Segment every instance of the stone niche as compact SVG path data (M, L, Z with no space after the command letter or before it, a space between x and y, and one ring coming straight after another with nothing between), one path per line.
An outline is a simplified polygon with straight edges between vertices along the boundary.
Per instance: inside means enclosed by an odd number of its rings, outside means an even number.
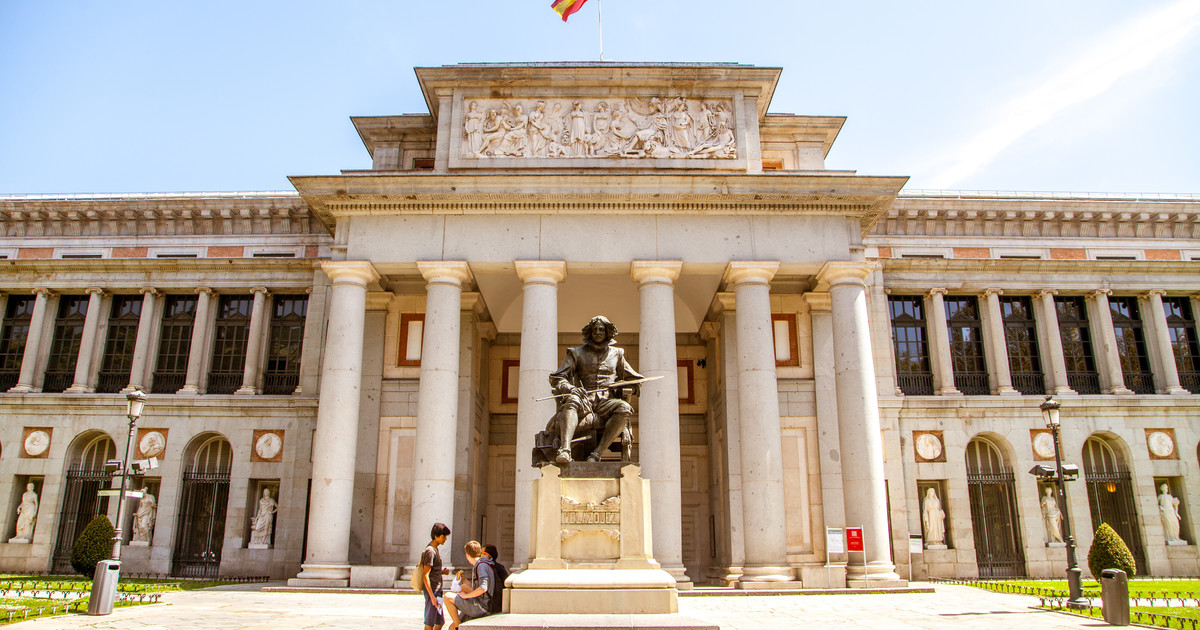
M653 558L650 523L649 482L640 477L640 468L633 464L576 462L563 466L545 465L534 487L534 517L530 526L535 555L527 570L513 575L508 582L508 612L519 614L607 614L678 613L676 582Z

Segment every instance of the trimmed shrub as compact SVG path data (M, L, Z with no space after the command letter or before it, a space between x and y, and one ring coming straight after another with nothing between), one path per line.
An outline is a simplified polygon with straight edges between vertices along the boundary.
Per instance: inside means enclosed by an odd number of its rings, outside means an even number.
M1125 572L1131 579L1134 575L1136 567L1135 560L1127 545L1111 526L1106 523L1102 523L1095 533L1094 538L1087 557L1088 566L1094 578L1099 580L1104 569L1119 569Z
M93 580L96 566L99 561L111 558L113 540L115 529L106 515L98 515L86 526L74 543L71 555L71 563L76 572Z

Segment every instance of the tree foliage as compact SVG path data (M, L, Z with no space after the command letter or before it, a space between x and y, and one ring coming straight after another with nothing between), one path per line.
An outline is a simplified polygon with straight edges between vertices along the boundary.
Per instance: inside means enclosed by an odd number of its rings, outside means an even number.
M71 555L71 563L76 572L92 580L98 562L111 558L113 539L115 532L114 527L106 515L98 515L86 526L74 543Z
M1134 575L1136 567L1135 560L1127 545L1111 526L1106 523L1102 523L1095 533L1094 538L1087 557L1088 566L1095 579L1100 579L1102 571L1106 569L1119 569L1123 571L1130 577Z

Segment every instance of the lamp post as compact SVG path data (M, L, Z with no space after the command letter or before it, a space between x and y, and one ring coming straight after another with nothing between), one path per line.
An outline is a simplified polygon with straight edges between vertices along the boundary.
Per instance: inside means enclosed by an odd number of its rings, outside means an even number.
M135 436L136 424L143 411L147 397L143 391L136 389L127 394L127 414L129 427L126 447L120 475L121 480L117 503L117 520L115 527L113 542L112 560L119 562L120 558L125 498L128 477L130 473L130 454Z
M147 398L146 394L140 390L135 390L127 394L127 413L129 429L124 460L109 460L105 469L114 470L114 474L119 474L121 480L117 498L117 517L114 529L113 546L110 560L100 560L96 566L87 611L89 615L111 615L116 597L120 568L120 558L125 497L131 465L130 456L137 422L142 414ZM108 490L101 494L112 492Z
M1069 590L1068 607L1084 607L1089 602L1083 597L1081 583L1081 570L1078 565L1075 542L1072 532L1069 506L1065 492L1065 478L1059 438L1060 420L1060 403L1048 395L1039 406L1047 428L1051 430L1053 437L1056 463L1055 468L1055 479L1063 516L1062 523L1063 532L1067 545L1067 553L1068 567L1066 571Z

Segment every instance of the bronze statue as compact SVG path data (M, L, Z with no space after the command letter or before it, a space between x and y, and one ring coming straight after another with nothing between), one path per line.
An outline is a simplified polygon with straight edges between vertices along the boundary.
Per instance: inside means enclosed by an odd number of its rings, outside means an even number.
M639 383L647 380L635 371L625 359L624 350L615 346L616 326L603 316L596 316L582 329L584 344L568 350L561 365L549 378L553 396L558 402L558 409L545 430L535 438L534 465L539 466L547 463L568 464L584 452L588 462L599 462L603 452L620 438L622 461L631 461L632 443L631 417L634 409L623 397L626 386L637 393Z

